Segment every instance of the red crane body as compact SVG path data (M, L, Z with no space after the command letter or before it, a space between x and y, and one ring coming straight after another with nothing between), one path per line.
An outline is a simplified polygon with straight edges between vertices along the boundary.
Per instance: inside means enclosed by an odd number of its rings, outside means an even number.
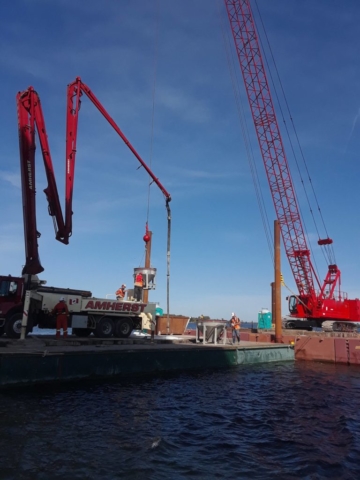
M350 300L341 290L341 272L336 265L329 265L327 274L321 286L312 264L293 185L266 73L254 20L249 0L224 0L230 24L251 111L276 213L279 223L285 249L299 293L299 296L291 296L289 301L290 313L293 317L319 320L319 325L325 320L338 320L354 322L360 321L360 299ZM333 241L329 238L318 241L319 245L328 245Z
M62 213L55 177L40 99L33 87L17 94L17 103L21 172L26 261L22 273L34 275L40 273L44 270L40 262L37 240L41 234L37 231L36 221L35 156L35 126L38 133L48 184L44 191L47 197L49 214L53 217L56 239L65 244L69 244L69 238L72 233L72 204L74 181L78 119L81 96L84 92L122 139L164 195L166 199L167 209L171 196L146 164L102 105L89 88L78 76L75 81L68 85L67 92L66 148L65 207L65 220Z

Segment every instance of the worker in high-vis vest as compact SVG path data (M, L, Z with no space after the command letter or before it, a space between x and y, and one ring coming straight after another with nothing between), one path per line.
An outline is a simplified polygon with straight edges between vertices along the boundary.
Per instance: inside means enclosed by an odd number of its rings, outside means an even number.
M143 277L142 273L138 273L135 275L134 290L134 296L136 301L141 301L142 299L143 281Z
M121 284L123 285L115 292L116 298L119 301L123 300L125 296L126 290L126 286L125 284Z
M66 305L64 297L60 297L59 301L55 306L52 311L52 316L53 314L56 318L56 338L60 338L61 334L61 329L63 329L63 337L66 338L68 334L67 330L68 326L69 311L67 305Z
M232 330L232 343L235 344L236 338L239 344L240 342L240 319L234 314L236 313L232 313L230 323Z

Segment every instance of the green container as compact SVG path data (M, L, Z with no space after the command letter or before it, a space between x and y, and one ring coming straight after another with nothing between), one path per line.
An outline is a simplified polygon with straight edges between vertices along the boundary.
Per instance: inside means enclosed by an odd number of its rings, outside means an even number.
M163 316L163 309L160 307L156 307L156 310L155 315L158 316Z
M272 316L271 312L262 311L258 313L258 323L257 328L260 329L271 329L272 327Z

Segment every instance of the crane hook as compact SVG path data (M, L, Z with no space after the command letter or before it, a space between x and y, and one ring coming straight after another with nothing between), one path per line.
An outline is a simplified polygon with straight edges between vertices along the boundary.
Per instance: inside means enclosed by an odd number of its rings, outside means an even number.
M148 224L146 221L146 231L144 237L143 235L143 239L146 245L150 240L150 236L148 232Z

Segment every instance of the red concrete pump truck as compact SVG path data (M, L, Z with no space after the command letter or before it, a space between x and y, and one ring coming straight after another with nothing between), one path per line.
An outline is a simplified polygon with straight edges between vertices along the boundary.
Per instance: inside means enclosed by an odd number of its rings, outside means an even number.
M22 277L0 276L0 335L5 334L12 338L22 338L36 326L43 328L55 328L55 319L49 314L61 295L65 298L70 312L69 326L73 328L73 333L80 336L86 336L92 333L98 337L108 337L112 335L119 337L128 337L133 329L141 328L143 315L147 313L155 314L155 304L150 303L136 302L130 299L121 302L102 298L93 298L91 292L87 291L45 286L45 281L40 281L37 275L44 270L40 261L37 242L40 234L37 230L36 220L35 183L35 126L38 133L48 184L44 191L48 202L49 215L53 218L56 240L68 245L72 230L72 203L75 165L78 116L82 94L86 95L115 130L135 156L165 197L169 222L170 216L170 195L148 167L90 89L77 77L74 82L68 85L67 92L65 207L65 220L63 217L54 172L40 99L33 87L17 94L17 102L24 228L26 260L22 272ZM143 269L144 289L156 288L154 280L156 269Z
M319 239L317 244L325 248L328 261L328 270L323 283L320 282L310 258L310 252L306 240L294 189L268 82L254 19L249 0L224 0L251 111L277 217L279 222L284 246L298 290L298 294L289 296L289 312L294 324L297 319L306 319L314 325L321 326L324 321L333 321L333 330L352 330L358 328L360 320L360 299L347 299L347 294L341 291L341 273L334 261L330 246L333 242L331 238Z

